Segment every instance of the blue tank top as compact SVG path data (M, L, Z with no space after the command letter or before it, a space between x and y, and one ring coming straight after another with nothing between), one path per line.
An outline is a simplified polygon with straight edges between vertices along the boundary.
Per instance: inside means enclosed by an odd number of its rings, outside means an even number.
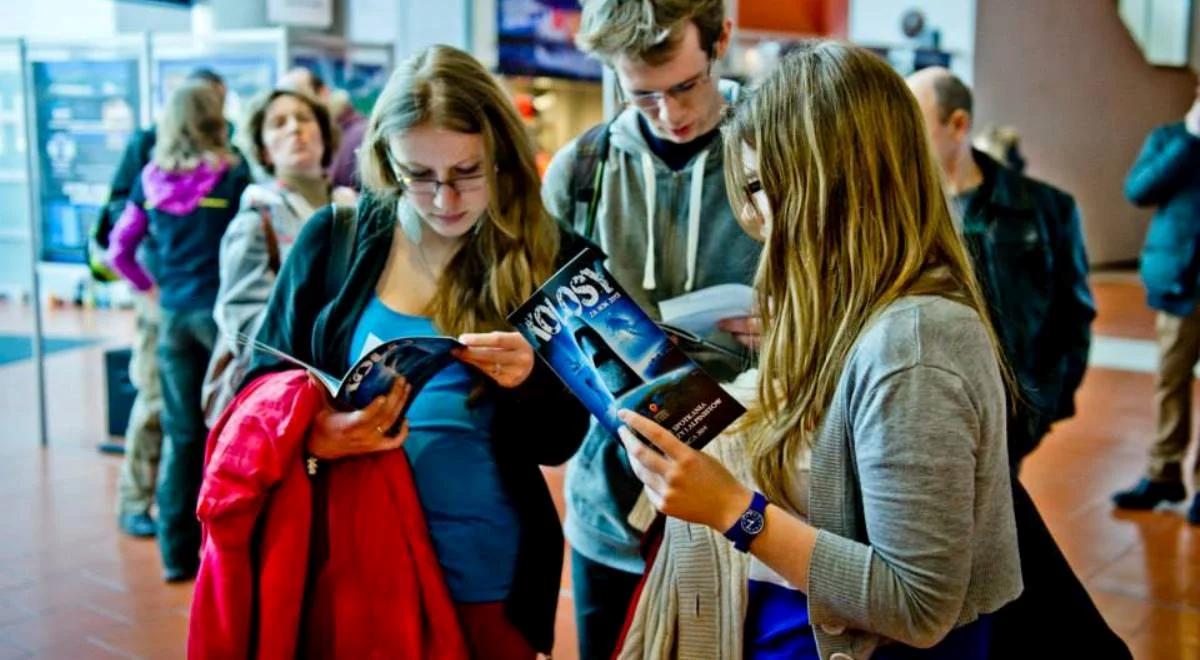
M429 380L410 405L407 415L410 430L404 448L413 469L415 483L435 550L453 600L465 603L494 602L506 599L511 589L519 536L519 521L514 507L502 485L490 442L494 404L485 397L469 405L468 397L476 382L466 366L456 361ZM350 355L351 364L368 349L381 342L401 337L440 335L429 318L401 314L385 306L377 297L372 296L354 329Z

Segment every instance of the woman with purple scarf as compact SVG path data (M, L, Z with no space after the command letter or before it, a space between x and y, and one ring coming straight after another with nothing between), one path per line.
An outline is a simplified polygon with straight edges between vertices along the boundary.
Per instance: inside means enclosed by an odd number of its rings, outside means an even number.
M218 258L221 238L238 209L238 200L251 179L247 166L231 149L220 96L209 86L189 82L171 95L158 126L158 138L152 161L145 167L110 237L109 258L112 268L140 291L158 299L163 312L157 347L163 395L162 421L164 440L156 493L159 510L157 537L164 564L164 577L169 583L194 578L199 563L200 529L194 512L202 476L204 444L207 431L201 409L201 386L216 337L213 309L219 285Z

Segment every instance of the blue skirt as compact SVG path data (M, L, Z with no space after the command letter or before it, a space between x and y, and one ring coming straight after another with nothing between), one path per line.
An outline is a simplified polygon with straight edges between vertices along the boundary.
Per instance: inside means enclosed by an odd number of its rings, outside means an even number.
M744 660L820 660L808 614L807 599L804 593L773 584L751 580L749 584L748 606L744 629ZM984 615L972 623L956 628L934 647L927 649L919 649L901 644L889 644L879 647L872 656L872 660L983 660L987 659L991 633L990 615Z

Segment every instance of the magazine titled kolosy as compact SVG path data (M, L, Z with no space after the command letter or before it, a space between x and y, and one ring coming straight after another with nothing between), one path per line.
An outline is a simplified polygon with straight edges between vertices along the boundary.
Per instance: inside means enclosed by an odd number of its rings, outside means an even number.
M512 323L600 423L615 435L622 424L616 413L626 408L654 420L687 444L700 449L746 411L743 407L684 353L632 299L603 265L603 256L589 247L570 261L538 289L508 320Z

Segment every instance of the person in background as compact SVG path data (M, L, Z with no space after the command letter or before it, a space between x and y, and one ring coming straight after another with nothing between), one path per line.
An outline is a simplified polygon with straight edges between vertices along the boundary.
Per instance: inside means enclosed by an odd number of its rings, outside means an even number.
M1026 160L1020 150L1020 136L1016 129L1010 126L1001 126L989 125L977 134L973 141L974 148L980 151L1017 174L1023 174L1025 170Z
M757 399L744 419L753 484L741 483L715 459L684 444L655 422L623 409L621 436L635 472L662 513L724 533L739 551L751 553L743 646L745 659L987 659L992 615L1022 591L1008 470L1004 352L988 318L987 304L959 235L918 107L902 78L875 53L848 44L816 42L786 56L725 127L726 174L732 198L748 233L765 241L755 286L764 320Z
M552 215L599 245L609 255L608 267L642 308L657 317L659 302L716 284L751 283L761 247L739 228L729 201L722 172L723 155L719 127L724 109L740 88L720 80L714 68L727 51L732 29L724 0L588 0L582 4L582 24L576 40L580 48L613 68L626 108L612 121L592 129L569 143L551 159L542 194ZM643 491L618 440L594 421L580 451L569 463L565 480L566 534L572 549L572 581L580 655L585 660L610 657L644 566L638 549L644 532L629 521ZM757 345L757 318L727 318L709 339L743 351L744 360L713 352L693 355L707 371L720 380L732 380L751 361L747 348Z
M1135 510L1151 509L1164 502L1182 502L1186 497L1183 463L1195 434L1192 422L1192 397L1193 373L1200 356L1200 308L1196 307L1200 293L1200 85L1196 86L1197 97L1182 121L1157 127L1147 139L1126 180L1125 196L1136 205L1155 208L1141 256L1140 268L1149 306L1158 312L1156 324L1160 357L1156 386L1157 426L1145 476L1134 486L1113 495L1116 507ZM1189 523L1200 526L1200 492L1195 493L1185 515ZM1193 484L1200 484L1200 463L1192 466Z
M145 295L134 298L136 329L129 368L130 380L136 392L124 438L124 455L117 483L117 506L118 526L124 533L137 537L153 537L157 529L151 512L162 443L161 413L162 401L157 362L155 355L160 320L157 302ZM138 178L152 157L157 135L156 128L136 131L128 144L111 182L109 195L89 241L89 266L95 279L110 281L118 277L109 268L106 254L112 227L121 214ZM226 89L223 79L212 70L202 68L190 72L187 81L210 85L224 103ZM153 272L153 264L146 259L148 268ZM144 249L142 258L150 257Z
M340 133L340 143L329 165L329 174L334 185L358 189L360 185L358 178L358 153L367 128L367 118L353 107L346 92L332 89L315 73L304 67L294 67L281 78L277 87L284 89L294 89L305 93L327 104Z
M1071 195L1012 171L970 145L973 105L971 90L948 70L932 66L912 74L907 81L919 103L950 193L962 218L961 231L987 299L1007 356L1021 386L1015 411L1008 424L1009 458L1015 468L1036 448L1052 424L1075 414L1074 397L1086 371L1095 307L1087 279L1088 263L1078 208Z
M586 426L586 411L505 319L551 274L582 249L582 241L557 225L542 205L532 143L507 94L481 64L463 50L434 45L398 66L379 98L369 121L360 165L365 192L347 232L333 211L324 208L304 226L277 280L257 340L331 373L344 374L373 345L406 336L451 335L466 345L455 363L434 375L411 401L399 430L391 430L408 399L408 386L398 377L393 390L360 411L340 412L325 400L309 432L307 447L317 478L351 480L367 492L380 481L395 482L409 464L431 539L473 657L524 660L552 650L564 540L540 464L561 464L575 451ZM388 526L365 509L356 519L324 518L314 533L340 539L377 538L363 553L384 557L412 531ZM370 576L339 570L332 555L311 567L312 613L374 586ZM292 366L259 351L245 382ZM340 243L354 239L345 272L329 273Z
M337 148L337 134L326 105L300 91L272 90L252 100L241 132L245 151L271 179L249 185L242 195L239 213L230 224L222 240L220 254L220 286L213 312L219 336L205 379L204 400L206 423L211 428L237 391L249 365L253 349L244 339L256 336L276 277L304 223L319 209L332 203L352 208L358 195L350 188L332 186L325 172Z
M1024 592L993 616L992 657L1013 657L1021 652L1027 634L1047 641L1040 647L1046 652L1112 658L1129 657L1128 649L1106 623L1047 528L1031 497L1017 478L1021 459L1036 447L1052 423L1074 413L1073 398L1085 371L1095 310L1087 279L1087 261L1076 204L1068 194L1026 177L970 145L973 108L971 90L948 70L934 67L910 75L908 82L920 107L937 156L962 220L960 227L1006 352L1024 391L1016 392L1007 427L1013 503ZM1015 134L1002 151L1008 159L1015 153Z
M219 285L218 255L221 238L237 210L237 202L250 179L246 163L231 149L221 96L211 86L194 82L185 84L170 96L159 124L153 158L136 182L120 218L113 227L108 256L113 269L145 295L158 301L161 313L157 352L163 398L162 425L165 440L156 491L159 515L157 534L167 582L191 579L198 568L200 532L195 510L201 477L206 430L200 406L200 390L217 331L211 314ZM153 280L137 257L139 244L150 238L148 261L153 264Z

